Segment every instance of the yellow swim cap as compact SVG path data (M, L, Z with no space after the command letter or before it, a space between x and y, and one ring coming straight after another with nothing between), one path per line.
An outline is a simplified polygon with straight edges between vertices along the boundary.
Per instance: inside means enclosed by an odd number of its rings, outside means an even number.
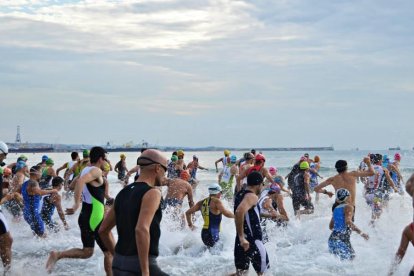
M177 152L177 156L184 156L184 151L182 150L178 150Z
M225 151L224 149L224 154L225 156L229 156L230 155L230 151L226 149Z
M126 156L123 152L121 155L120 153L120 158L122 159L126 158Z
M110 170L110 166L108 162L105 162L103 166L103 168L105 172L109 172Z

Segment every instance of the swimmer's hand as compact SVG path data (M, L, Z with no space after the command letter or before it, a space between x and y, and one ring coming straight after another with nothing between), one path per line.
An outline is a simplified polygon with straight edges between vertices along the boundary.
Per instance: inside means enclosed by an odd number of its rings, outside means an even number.
M66 215L71 215L75 213L75 210L72 208L67 208L65 211Z
M69 230L69 226L66 222L66 224L64 224L64 228L65 230Z
M369 235L365 233L361 233L361 235L365 240L369 240Z
M245 252L246 251L249 249L250 245L248 241L244 238L240 239L240 244L243 248Z
M369 157L364 157L363 162L368 165L372 164L371 163L371 162Z
M187 226L193 231L196 230L196 227L192 224Z
M334 194L335 193L330 192L325 193L331 198Z

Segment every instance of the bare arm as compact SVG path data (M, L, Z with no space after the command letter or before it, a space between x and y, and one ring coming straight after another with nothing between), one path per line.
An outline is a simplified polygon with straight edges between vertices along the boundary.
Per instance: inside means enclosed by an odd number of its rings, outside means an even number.
M226 217L229 218L233 218L235 217L233 213L234 212L232 212L224 207L223 203L219 200L216 201L216 206L219 211Z
M355 177L367 177L371 176L375 174L374 168L373 168L369 158L367 157L365 157L363 161L365 163L368 165L368 170L364 171L354 171L350 172L351 175Z
M277 218L278 215L276 210L273 208L272 204L272 200L271 198L267 198L264 202L263 204L263 208L269 212L269 214L261 214L260 213L261 217L268 218Z
M322 190L322 189L326 187L332 183L333 177L331 177L322 182L314 188L314 191L318 193L325 193L326 189Z
M289 219L286 211L284 207L283 195L282 197L282 195L278 195L277 200L277 206L279 210L280 216L281 214L281 219L286 220L284 221L289 221Z
M67 224L61 203L61 198L59 194L54 194L53 196L52 194L53 200L54 201L52 201L55 206L59 216L66 230L68 228L68 224Z
M410 230L410 225L409 225L407 226L406 226L402 233L400 245L397 251L393 262L390 269L389 274L389 275L393 275L398 266L401 262L404 257L408 246L410 241L409 235L408 234Z
M384 169L384 173L387 181L392 188L395 192L398 192L398 190L395 185L393 180L392 179L388 170L386 169Z
M102 171L98 168L94 167L96 168L93 168L87 173L79 178L76 184L74 194L74 202L75 200L73 207L69 210L67 210L68 215L69 214L73 213L79 208L81 200L81 194L83 190L85 184L91 182L96 179L97 179L102 176Z
M135 231L136 243L139 259L141 271L143 276L149 276L149 257L150 235L149 231L151 223L156 212L159 207L161 198L161 192L157 189L152 189L146 193L142 199L140 212L136 226Z
M368 235L363 233L352 221L354 207L348 204L345 207L345 222L351 229L352 230L359 234L364 238L367 240L369 239Z
M99 235L106 248L107 248L112 255L116 254L115 253L115 244L111 231L116 225L116 217L114 209L114 207L112 207L106 215L99 229Z
M217 165L218 163L223 161L223 158L221 158L216 161L215 162L216 172L218 172L218 166Z
M332 217L329 224L329 229L332 230L333 230L334 224L334 222L333 217Z
M188 201L190 208L194 206L193 195L193 191L191 185L187 183L188 184L187 191Z
M56 175L59 175L59 172L67 168L68 168L68 163L64 163L63 165L56 170Z
M200 210L201 209L202 201L198 201L194 206L187 210L185 214L188 226L192 229L194 226L192 222L192 214Z

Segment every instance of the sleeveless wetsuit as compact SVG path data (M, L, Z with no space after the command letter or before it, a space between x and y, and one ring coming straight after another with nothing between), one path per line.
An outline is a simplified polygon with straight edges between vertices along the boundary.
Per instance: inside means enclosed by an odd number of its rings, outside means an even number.
M330 253L331 253L337 256L342 260L351 260L355 257L355 253L350 241L351 229L346 225L345 220L345 212L344 212L346 204L341 204L336 207L333 212L334 227L332 232L329 238L328 244Z
M24 205L23 212L24 218L31 228L34 233L40 236L44 235L44 224L41 218L40 213L40 203L42 196L38 195L29 195L27 191L28 186L30 182L34 182L33 180L29 180L24 182L22 186L22 194Z
M305 181L304 176L304 172L299 172L294 178L294 182L291 187L292 191L292 200L293 208L295 212L300 210L300 206L302 205L307 210L311 210L315 209L310 199L306 199Z
M202 204L201 211L204 221L203 230L202 228L201 234L202 240L205 245L209 247L211 247L215 245L219 240L220 226L222 218L222 214L217 215L212 213L210 209L210 205L211 199L210 197L205 199L204 200Z
M245 238L250 244L248 251L244 251L244 249L241 245L238 235L236 235L234 253L235 261L235 265L237 269L248 270L251 261L254 268L257 273L263 273L270 267L267 253L262 241L262 231L260 223L260 211L257 205L247 211L244 218L244 230ZM243 190L235 195L234 213L237 209L240 204L247 193L253 193L248 190Z
M126 169L122 162L122 160L120 160L115 166L115 167L118 171L118 180L123 180L125 177L126 173Z
M107 250L100 238L98 232L99 228L104 217L104 215L105 183L98 187L93 186L89 183L86 183L83 189L82 194L82 208L78 219L78 223L81 231L81 237L84 248L94 248L95 240L103 252L107 251ZM95 167L90 166L83 169L81 173L81 177Z
M113 275L141 275L141 271L136 243L135 230L140 212L142 200L145 194L154 188L143 182L135 182L130 184L120 191L116 197L114 205L114 209L117 220L117 224L118 240L115 247L115 254L112 265ZM150 275L158 275L163 276L168 274L161 271L157 264L156 259L159 254L159 241L161 233L160 225L162 217L162 212L160 206L155 213L150 226L149 231L150 236L148 258L149 256L149 265Z

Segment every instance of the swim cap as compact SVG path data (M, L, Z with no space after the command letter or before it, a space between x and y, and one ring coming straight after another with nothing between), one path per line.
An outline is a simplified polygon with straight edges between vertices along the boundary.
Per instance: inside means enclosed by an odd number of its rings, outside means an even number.
M8 148L7 144L2 141L0 141L0 151L5 154L8 154Z
M89 150L85 149L84 151L83 149L83 158L88 158L89 156L89 152L90 154Z
M190 175L188 171L186 170L182 170L180 174L180 178L187 181L190 179Z
M271 175L275 175L277 173L277 169L274 167L269 167L269 172Z
M347 161L343 160L338 160L335 165L335 169L336 168L338 172L342 172L346 171L347 167Z
M219 184L215 183L213 184L211 184L208 188L209 194L214 195L219 194L222 190L221 186Z
M309 158L309 154L307 153L305 153L304 156L305 158Z
M230 155L230 151L226 149L225 151L224 149L224 154L225 156L229 156Z
M280 190L280 186L276 184L272 184L269 188L269 192L275 193L279 193L281 189Z
M110 170L110 166L108 162L105 162L103 166L104 173L105 172L109 172Z
M262 154L258 154L255 156L255 160L257 161L261 161L265 162L266 161L264 156Z
M301 170L305 170L309 169L309 163L305 161L302 161L300 164L300 168Z
M42 157L42 162L45 162L48 158L48 156L44 155Z
M20 159L22 161L26 162L28 159L25 155L20 155L18 159Z
M54 165L54 163L53 159L49 158L46 160L46 165L50 166L48 165Z
M6 167L7 168L4 168L3 176L4 174L4 176L8 176L12 174L12 173L11 169Z
M237 161L237 157L234 155L233 154L230 158L230 162L232 163L236 163Z
M314 159L315 162L320 162L320 157L319 156L315 156Z
M256 154L256 150L254 149L253 148L250 152L254 155Z
M247 177L247 185L250 186L261 185L263 182L263 177L261 173L257 171L252 171Z
M336 199L338 202L342 202L346 200L350 195L350 193L347 189L343 188L341 188L336 191Z
M182 150L178 150L177 152L177 156L184 156L184 151Z
M18 161L16 164L16 171L20 170L27 166L25 162L23 161Z
M198 157L195 155L193 155L193 159L198 160Z
M121 155L120 153L120 158L122 159L126 158L126 155L122 153Z
M171 161L176 162L178 160L178 156L176 155L172 155L171 157Z
M401 155L398 153L397 152L394 156L394 160L396 160L400 161L401 159Z

